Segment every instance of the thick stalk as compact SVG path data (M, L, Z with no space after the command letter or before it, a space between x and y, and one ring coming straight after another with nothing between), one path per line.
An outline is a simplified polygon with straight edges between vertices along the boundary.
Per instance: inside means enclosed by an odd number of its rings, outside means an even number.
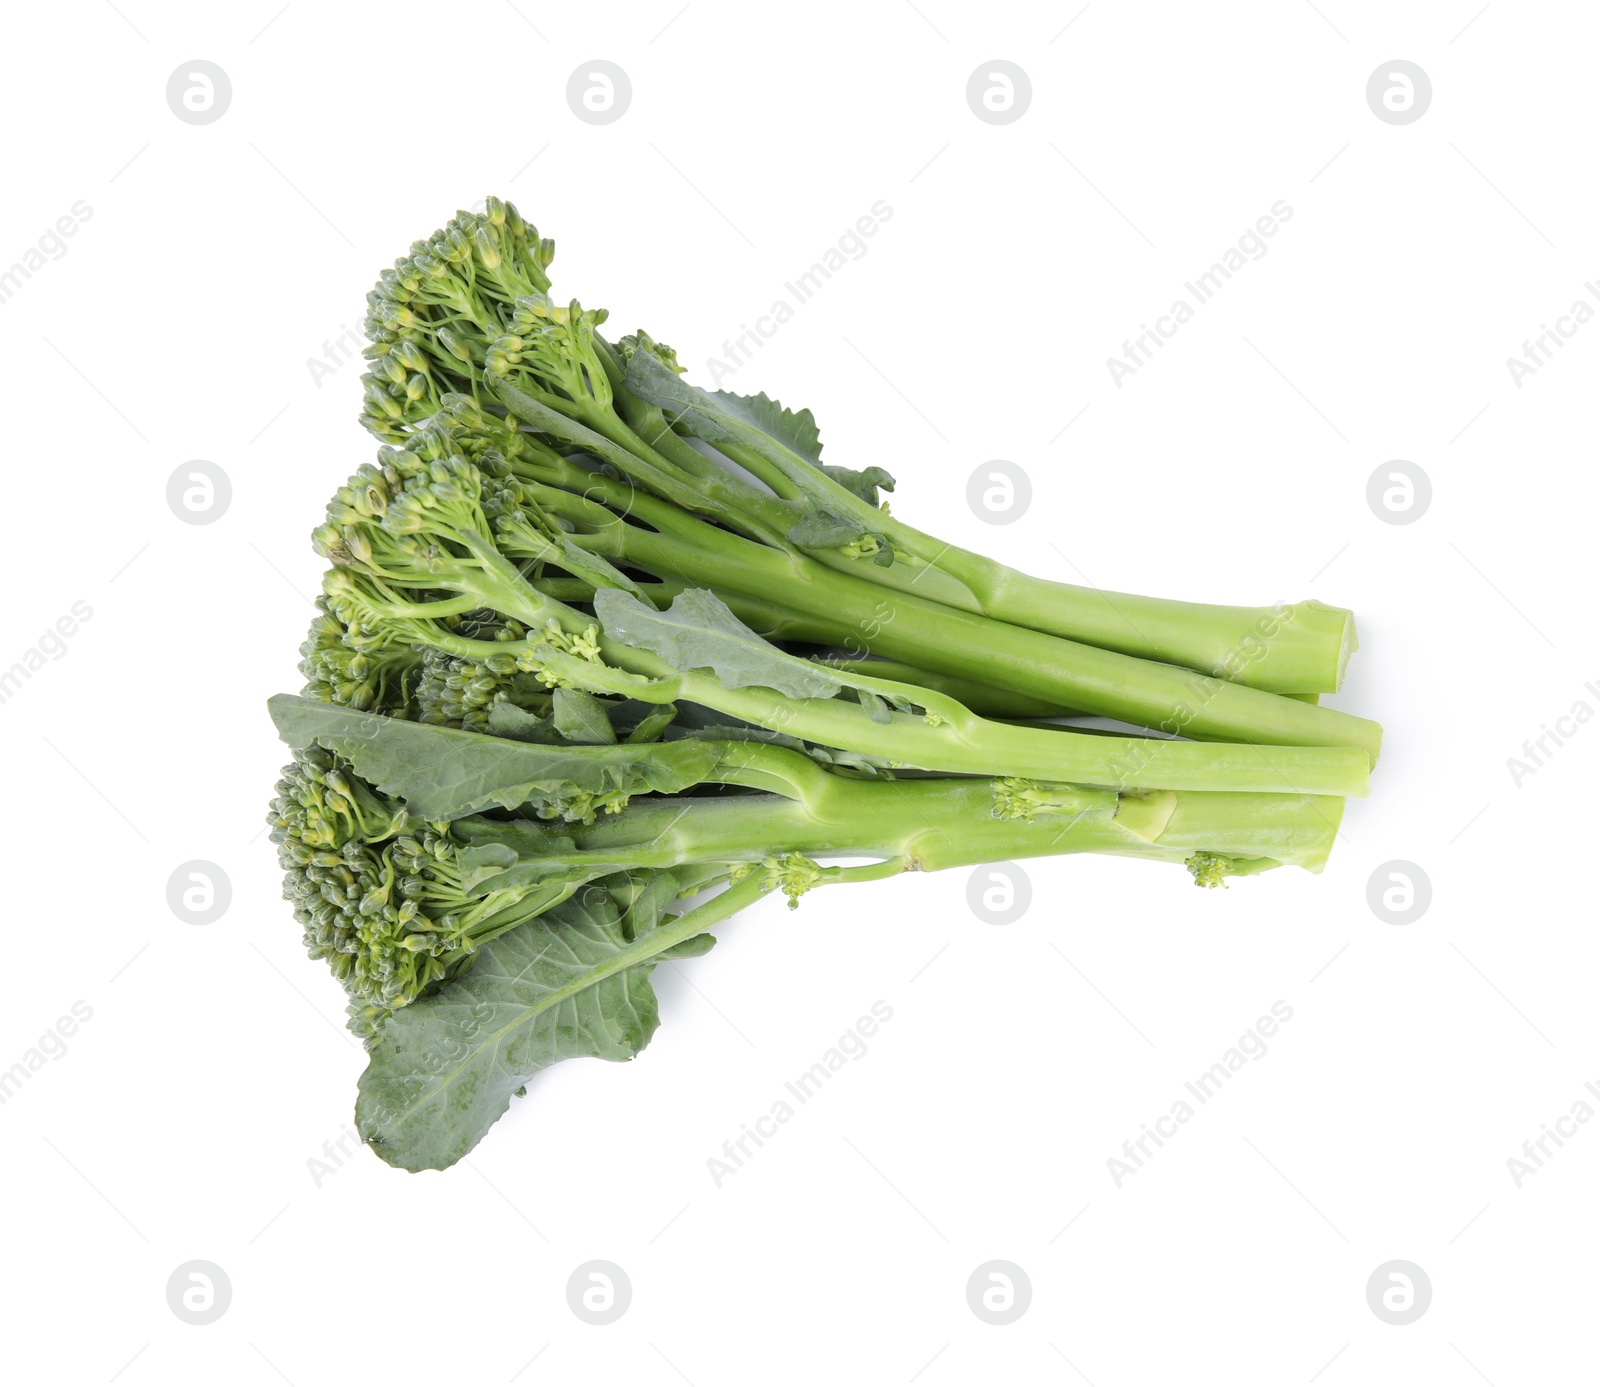
M1382 729L1370 720L1178 668L1006 624L906 593L877 588L792 551L787 554L717 529L647 496L635 498L635 510L655 531L623 521L600 504L554 488L536 488L541 505L594 529L573 539L610 560L728 593L765 601L833 624L839 644L858 654L874 653L960 679L1000 686L1056 706L1066 706L1186 737L1290 746L1357 746L1376 762Z
M1337 798L1217 793L1126 795L1104 790L1059 786L1055 808L1028 821L993 817L993 785L987 780L858 781L824 774L825 788L802 801L768 794L636 801L622 815L603 818L590 827L562 827L577 852L531 857L526 867L509 867L505 880L598 862L607 870L657 870L691 862L752 863L794 852L809 856L901 860L906 870L944 870L1003 860L1093 852L1181 862L1197 851L1320 869L1336 836L1342 804Z
M1262 608L1196 603L1107 591L1037 578L969 551L948 547L931 570L897 563L886 568L830 550L807 551L818 563L897 591L910 592L1022 627L1129 655L1178 665L1265 691L1301 695L1337 691L1357 642L1352 613L1313 600Z
M957 586L941 584L936 594L939 601L961 607L960 591L971 594L971 610L1008 623L1133 656L1175 664L1260 689L1284 693L1336 692L1356 642L1352 613L1314 601L1264 608L1211 605L1111 592L1036 578L979 554L946 544L838 489L845 508L862 523L885 534L900 549L921 563L880 567L867 560L848 558L837 550L817 551L814 558L832 568L858 571L870 583L903 591L925 582L925 568L947 575Z
M1294 693L1335 691L1355 642L1351 614L1316 603L1269 609L1219 607L1115 594L1037 579L923 533L839 485L806 458L650 360L634 358L627 375L630 390L670 411L676 423L710 442L748 469L754 454L776 469L816 505L886 537L895 546L895 564L880 569L868 559L849 559L837 551L816 554L830 566L872 568L862 576L873 586L903 589L933 570L948 576L957 586L940 584L936 599L959 607L962 588L974 604L969 610L1018 626L1239 680L1243 684Z
M535 637L522 643L479 642L421 621L407 631L408 640L464 657L522 656L560 682L598 694L627 697L650 703L692 702L744 722L826 746L882 758L903 767L956 775L1039 777L1053 781L1124 788L1201 789L1346 796L1367 794L1368 756L1358 748L1274 746L1196 742L1078 732L1052 727L1018 726L979 717L952 699L915 686L857 676L852 681L883 696L909 699L938 719L890 711L875 717L861 703L843 698L792 698L759 686L729 689L709 673L677 671L652 653L600 636L601 663L563 653ZM593 619L563 607L559 621L568 630Z
M758 685L729 689L710 673L676 671L660 657L602 634L598 644L603 663L577 657L547 645L541 629L552 617L566 632L580 631L594 619L532 588L488 537L458 528L448 536L469 549L475 562L448 580L461 593L480 583L485 606L527 623L536 633L520 644L473 641L424 620L396 622L406 641L478 658L522 654L556 679L593 692L628 696L655 703L687 700L777 732L925 770L954 774L1033 776L1082 784L1347 795L1365 795L1369 760L1366 750L1331 743L1308 745L1234 745L1090 735L1054 729L1013 726L980 718L954 700L924 688L854 675L851 683L885 698L906 700L925 710L927 716L874 710L843 698L792 698ZM1260 699L1315 717L1329 712L1212 680L1219 694ZM1048 637L968 617L1013 639L1062 644ZM383 603L363 598L376 617L386 619ZM828 579L851 588L851 579L819 570ZM1125 658L1092 652L1107 661ZM965 676L968 666L947 671Z
M1195 742L1081 733L1061 729L1015 726L982 718L941 695L888 681L860 680L880 692L910 698L942 719L937 726L916 715L892 712L879 722L858 702L841 699L794 699L758 686L729 689L709 674L676 672L652 654L601 637L600 650L609 665L584 661L541 646L533 653L553 676L597 693L616 694L650 702L690 701L756 725L823 745L885 758L898 765L947 774L991 776L1033 776L1055 781L1126 788L1200 789L1353 796L1366 795L1368 758L1359 748L1275 746ZM504 654L516 647L451 639L452 648L467 646L459 653Z

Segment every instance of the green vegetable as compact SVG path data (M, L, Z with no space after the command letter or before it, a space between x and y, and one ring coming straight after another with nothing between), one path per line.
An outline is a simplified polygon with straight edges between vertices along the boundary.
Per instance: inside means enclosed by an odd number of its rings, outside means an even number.
M412 247L368 295L364 423L385 445L336 492L312 541L330 566L301 658L304 694L273 696L268 708L291 753L268 818L305 946L345 987L350 1025L371 1052L356 1111L361 1135L386 1162L410 1170L446 1168L468 1152L537 1073L565 1058L631 1059L658 1026L653 966L711 948L711 928L771 892L795 906L815 887L1036 857L1098 852L1184 867L1201 888L1288 865L1319 872L1335 840L1345 796L1363 795L1382 740L1378 724L1320 703L1338 687L1356 638L1350 613L1314 602L1255 609L1108 594L1037 579L935 538L888 514L889 470L826 463L811 412L693 386L668 346L642 331L606 340L606 313L551 298L553 244L495 197Z

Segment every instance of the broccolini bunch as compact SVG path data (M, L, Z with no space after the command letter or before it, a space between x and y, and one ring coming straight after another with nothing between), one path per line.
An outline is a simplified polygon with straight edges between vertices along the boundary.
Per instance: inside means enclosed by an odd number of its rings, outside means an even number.
M1099 852L1185 865L1201 887L1291 864L1318 871L1333 843L1345 795L1364 795L1382 734L1377 724L1319 703L1338 687L1356 640L1350 613L1314 602L1251 609L1104 593L1038 579L919 531L887 509L895 479L877 458L827 464L811 412L693 386L672 349L642 330L608 341L606 311L553 297L553 246L508 203L495 198L410 247L369 293L362 421L383 445L336 490L311 540L329 566L300 661L304 693L270 702L292 754L268 816L305 946L346 988L351 1025L371 1050L357 1121L378 1154L409 1169L446 1166L469 1150L534 1072L572 1054L628 1059L656 1027L650 968L711 947L710 927L774 891L794 904L817 886L1035 856Z

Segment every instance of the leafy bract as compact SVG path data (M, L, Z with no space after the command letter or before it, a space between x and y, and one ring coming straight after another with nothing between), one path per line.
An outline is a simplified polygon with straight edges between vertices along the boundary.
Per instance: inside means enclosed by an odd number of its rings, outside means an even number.
M820 464L820 470L853 494L875 507L879 503L878 490L894 491L895 487L895 478L883 468L874 466L858 470L835 465Z
M570 742L585 745L600 745L615 744L618 739L607 715L606 708L595 695L583 690L558 687L553 692L553 706L552 719L555 729Z
M678 709L675 704L668 703L651 708L635 725L626 737L626 741L633 744L650 743L660 740L663 734L673 723L678 715Z
M876 563L892 563L893 548L868 519L878 504L878 489L893 490L894 478L880 466L859 470L822 464L820 439L810 410L791 411L764 395L742 396L726 392L707 392L689 383L646 353L635 353L627 368L627 389L663 409L670 418L713 446L751 450L775 466L800 488L810 509L786 531L790 542L804 548L835 548L869 537L876 543Z
M758 447L762 438L776 444L869 505L878 505L878 490L894 491L895 478L878 465L859 470L820 462L822 446L813 414L808 408L793 412L763 393L752 396L700 390L647 355L641 360L637 355L629 364L626 387L659 407L708 442L751 446L767 455L768 450Z
M767 687L793 698L835 697L847 682L819 666L783 653L741 622L715 594L705 589L688 589L678 595L665 611L659 611L618 589L597 591L593 606L607 636L623 644L652 652L681 672L710 669L724 687L731 689L752 686Z
M572 575L599 588L616 587L641 596L643 591L636 582L623 573L602 556L591 552L574 543L569 537L561 536L560 554L553 562Z
M765 395L741 396L725 392L707 392L691 384L647 353L635 353L628 363L625 384L628 390L662 409L673 422L681 421L706 442L756 446L757 436L779 443L787 452L817 468L820 464L822 445L811 410L791 411Z
M536 744L371 714L291 695L275 695L268 706L281 738L296 751L317 745L347 760L362 778L387 794L403 799L414 815L425 821L450 820L492 808L553 805L576 794L678 793L706 779L719 759L715 746L684 741L598 746Z
M860 537L864 531L858 522L838 516L827 510L819 509L808 513L788 528L785 537L797 547L815 549L841 547Z
M488 730L493 736L527 742L537 742L547 744L560 744L563 740L550 718L541 717L508 700L502 700L491 704L487 711L486 720Z
M820 466L822 443L812 411L808 408L793 412L763 393L752 396L745 396L719 390L711 395L724 412L741 418L813 465Z
M664 871L642 878L623 875L589 886L572 899L483 947L471 969L388 1019L360 1083L355 1122L362 1137L385 1162L412 1171L447 1168L471 1150L533 1076L562 1059L586 1057L617 1061L631 1059L651 1040L660 1019L649 975L659 960L703 954L716 941L705 931L774 888L755 873L680 917L665 914L674 897L704 880Z
M648 979L656 959L642 941L628 942L616 904L604 889L591 885L576 898L485 946L465 975L397 1013L386 1025L360 1081L355 1121L363 1139L388 1163L411 1171L446 1168L468 1153L509 1106L511 1097L537 1073L560 1060L583 1057L620 1061L632 1058L651 1040L659 1021L656 998Z

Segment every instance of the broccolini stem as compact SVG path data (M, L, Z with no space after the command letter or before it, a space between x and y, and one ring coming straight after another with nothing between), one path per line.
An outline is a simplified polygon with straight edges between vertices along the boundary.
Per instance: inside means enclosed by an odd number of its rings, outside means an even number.
M833 548L808 551L830 568L854 572L873 585L908 592L913 584L929 599L1014 625L1138 657L1183 666L1266 690L1287 693L1313 693L1337 690L1356 640L1351 613L1312 602L1266 609L1214 606L1112 593L1034 578L1003 564L928 536L844 487L776 439L748 428L745 443L717 442L723 453L749 470L758 458L783 474L815 503L884 536L894 547L895 562L881 567ZM927 581L931 569L946 581Z
M1053 636L862 582L860 576L874 564L843 574L793 550L786 553L695 520L653 498L634 496L633 510L656 530L627 523L597 503L545 488L536 488L541 505L597 528L573 540L615 563L631 563L653 573L760 600L828 621L835 629L853 632L862 649L960 679L998 685L1058 707L1067 706L1185 737L1287 746L1360 746L1375 764L1382 730L1372 721L1196 672Z
M1058 637L1146 659L1182 666L1265 691L1291 695L1337 691L1357 642L1352 613L1313 600L1262 608L1196 603L1115 592L1040 579L978 555L951 547L937 560L937 574L899 563L883 568L831 550L808 551L818 562L878 584ZM896 522L884 517L876 523L897 542ZM929 580L939 577L956 577L954 585Z
M472 640L420 622L408 634L420 644L472 659L511 655L552 682L657 704L686 700L756 725L823 745L888 759L898 765L955 775L1033 775L1080 784L1361 796L1367 792L1368 755L1359 748L1334 746L1243 745L1090 734L1055 728L1016 726L980 718L950 699L925 689L857 676L855 682L876 692L907 698L938 718L893 712L874 717L861 703L839 698L794 698L757 686L729 689L708 673L676 671L654 654L599 636L597 661L570 654L539 639L501 643ZM585 618L569 609L561 624Z
M942 870L999 861L1087 852L1134 856L1178 863L1199 852L1240 859L1270 859L1319 871L1335 839L1343 804L1338 798L1204 792L1120 793L1080 786L980 779L853 780L818 772L830 787L807 804L768 794L636 801L625 814L563 829L578 851L544 857L507 871L506 885L517 883L520 873L576 868L589 858L615 869L649 870L690 862L756 863L787 854L899 861L903 870ZM1018 785L1034 792L1030 803L1013 789Z

